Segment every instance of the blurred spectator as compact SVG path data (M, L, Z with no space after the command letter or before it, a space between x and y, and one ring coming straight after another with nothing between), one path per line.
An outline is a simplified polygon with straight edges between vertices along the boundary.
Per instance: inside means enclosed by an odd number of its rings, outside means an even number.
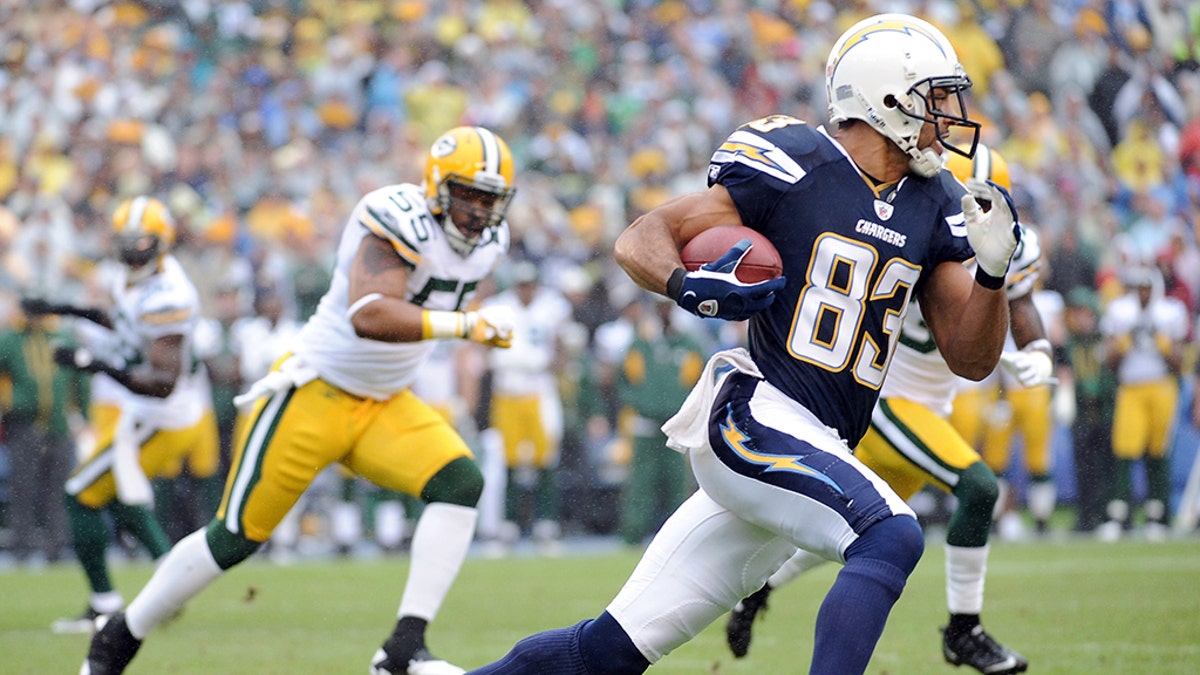
M7 519L13 536L11 549L18 562L59 561L68 548L68 527L60 491L75 463L74 434L87 407L87 377L69 369L60 369L53 360L53 350L67 340L55 327L57 318L40 316L28 317L18 316L10 327L0 331L0 377L7 383L7 395L0 399L4 437L8 455L10 496Z
M657 295L653 301L654 314L638 326L633 340L625 354L618 375L617 389L621 412L619 417L623 435L631 439L632 449L628 477L622 492L620 534L625 543L637 546L645 542L694 489L684 456L666 447L666 438L660 428L678 409L698 379L707 357L700 343L674 324L672 316L677 308L674 301Z
M1115 373L1107 366L1106 347L1099 328L1099 297L1089 286L1077 286L1067 294L1065 317L1067 342L1058 354L1060 382L1073 392L1071 415L1067 415L1071 430L1077 491L1075 531L1091 532L1106 519L1106 508L1110 498L1115 461L1111 448L1112 422L1117 382Z

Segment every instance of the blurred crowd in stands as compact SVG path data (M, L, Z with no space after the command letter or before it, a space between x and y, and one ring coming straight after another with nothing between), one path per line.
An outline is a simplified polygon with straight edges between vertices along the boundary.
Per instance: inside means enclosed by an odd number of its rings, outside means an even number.
M186 0L0 0L0 325L12 322L21 294L87 304L98 297L94 271L108 253L109 212L120 199L147 193L167 202L181 230L176 252L202 292L207 315L252 316L267 302L288 322L306 319L328 284L336 240L356 198L378 185L418 181L427 147L438 133L456 124L486 125L507 140L516 158L518 195L509 213L514 259L535 263L541 280L571 298L578 331L565 331L566 362L581 352L585 369L615 363L632 337L618 327L641 297L611 260L614 237L645 209L679 193L702 189L710 153L740 123L781 112L821 125L825 117L824 65L832 40L855 21L880 11L904 11L926 18L946 32L971 77L970 112L984 123L983 141L1007 158L1022 220L1038 228L1044 250L1043 285L1065 298L1078 286L1095 290L1103 303L1121 293L1121 270L1136 263L1159 266L1168 292L1185 302L1194 321L1200 296L1200 5L1182 0L852 0ZM737 327L687 323L709 347L737 342ZM500 289L510 283L506 266L497 276Z

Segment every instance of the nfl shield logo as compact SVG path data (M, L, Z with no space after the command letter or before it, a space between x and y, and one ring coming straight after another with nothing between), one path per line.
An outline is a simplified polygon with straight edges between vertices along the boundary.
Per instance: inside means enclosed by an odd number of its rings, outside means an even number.
M890 219L894 212L894 206L886 202L879 200L874 201L875 212L881 220L886 221Z

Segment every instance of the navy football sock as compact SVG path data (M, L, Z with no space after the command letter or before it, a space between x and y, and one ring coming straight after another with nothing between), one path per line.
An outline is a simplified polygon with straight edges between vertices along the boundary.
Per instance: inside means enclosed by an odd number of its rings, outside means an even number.
M500 660L471 671L468 675L589 675L579 650L579 632L592 620L585 620L573 626L541 632L521 640Z
M596 619L583 621L571 627L545 631L523 639L501 660L472 671L468 675L634 675L645 672L650 664L634 645L629 637L612 616L606 612Z
M849 675L864 673L891 609L898 599L923 550L923 535L915 520L907 517L892 517L875 524L847 550L847 561L824 600L818 614L813 657L810 675Z
M579 651L589 675L635 675L645 672L651 664L636 647L626 632L610 614L606 611L596 619L587 623L579 633Z

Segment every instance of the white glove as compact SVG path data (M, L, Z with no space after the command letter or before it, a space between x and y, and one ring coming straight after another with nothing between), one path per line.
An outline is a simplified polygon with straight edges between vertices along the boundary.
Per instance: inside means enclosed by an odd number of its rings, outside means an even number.
M512 346L512 338L515 325L515 315L510 307L502 305L485 306L477 311L470 311L465 313L465 319L466 331L464 337L473 341L490 346L502 348L508 348Z
M1053 375L1053 362L1046 350L1050 345L1045 339L1032 341L1019 351L1007 351L1002 353L1000 360L1002 366L1012 374L1020 383L1024 387L1029 388L1057 382Z
M1009 193L992 182L970 177L965 183L970 193L963 196L961 201L969 245L975 250L977 265L987 274L993 277L1002 278L1006 275L1010 260L1020 238L1020 230L1016 223L1016 213ZM985 212L981 206L981 202L990 202L990 209Z

